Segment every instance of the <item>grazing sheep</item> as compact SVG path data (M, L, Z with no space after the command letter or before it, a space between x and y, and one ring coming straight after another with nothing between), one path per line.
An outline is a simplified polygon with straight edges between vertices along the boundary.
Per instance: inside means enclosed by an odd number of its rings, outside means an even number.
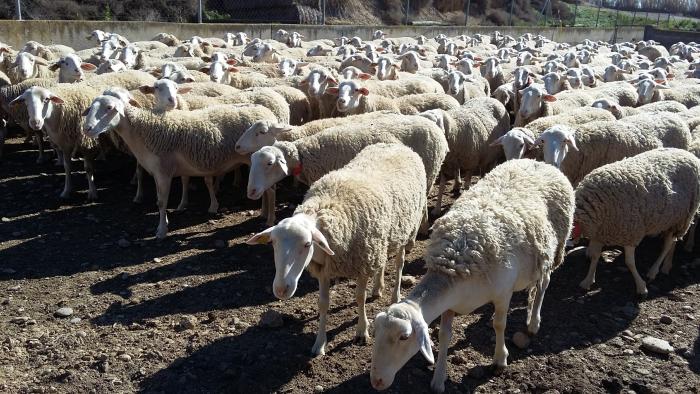
M447 375L447 354L452 334L452 321L455 313L468 314L487 303L494 304L493 324L496 340L493 362L498 368L506 368L508 353L505 343L506 321L512 292L528 289L527 326L528 332L533 335L539 331L541 319L540 313L544 295L549 283L551 272L563 262L565 255L565 244L570 232L574 210L574 194L570 183L554 167L530 160L512 160L498 166L458 199L444 216L435 221L425 257L428 272L402 302L391 305L386 312L379 313L375 319L375 335L370 373L371 385L380 391L391 385L398 370L419 350L430 363L434 362L428 324L441 315L438 358L431 384L432 391L442 392Z
M647 295L646 284L637 271L634 254L637 245L648 235L661 235L664 241L661 253L646 274L649 279L654 280L661 266L661 272L668 274L671 268L674 245L687 231L700 204L700 161L692 154L684 150L671 148L653 150L601 167L587 175L576 189L576 205L575 220L582 236L590 240L587 252L590 262L588 274L579 286L587 290L595 281L595 271L603 246L610 245L624 246L625 262L634 279L637 293L641 295Z
M389 257L395 255L396 274L392 302L397 302L400 295L401 275L406 250L413 246L427 204L425 171L420 157L409 148L401 144L386 144L382 143L365 148L343 168L329 173L313 184L291 218L284 219L279 224L253 236L247 243L254 244L273 242L276 272L272 290L277 298L285 300L294 295L298 281L304 269L319 281L319 328L312 352L317 355L325 354L327 314L330 302L329 294L331 279L343 277L356 279L356 298L359 318L355 336L356 342L366 343L369 337L365 305L367 283L371 275L375 277L374 295L381 296L384 268Z
M218 202L215 195L213 177L225 174L229 170L247 161L246 157L235 153L234 146L241 134L256 121L261 119L276 120L275 116L265 107L254 105L237 106L223 105L196 111L169 111L162 114L154 114L150 111L125 105L119 98L104 95L96 98L89 107L86 117L84 131L87 136L95 138L103 133L115 130L125 142L141 164L155 179L157 188L159 215L159 223L156 236L160 240L166 236L168 227L166 211L171 181L174 176L203 176L209 192L211 204L208 212L217 212Z

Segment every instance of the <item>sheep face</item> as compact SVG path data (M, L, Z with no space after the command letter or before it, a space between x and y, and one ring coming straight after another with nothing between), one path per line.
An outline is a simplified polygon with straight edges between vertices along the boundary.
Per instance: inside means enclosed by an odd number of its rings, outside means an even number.
M334 255L324 235L317 229L313 219L305 214L297 214L283 220L277 225L257 234L246 242L249 244L273 243L276 273L273 283L273 292L277 298L284 300L288 299L294 295L301 274L311 261L314 255L322 252L329 255Z
M570 84L573 89L583 89L583 76L581 70L578 68L571 68L567 70L566 76Z
M569 147L575 150L578 150L574 137L574 130L564 125L556 125L546 130L539 136L537 144L543 146L544 161L549 164L553 165L559 169L568 152Z
M119 56L119 60L123 62L127 68L133 68L136 63L136 59L139 51L137 47L133 45L130 45L122 49Z
M215 62L211 63L209 67L204 67L199 70L206 73L209 75L211 81L217 83L225 83L224 80L228 72L236 72L239 70L236 68L228 65L236 64L236 62L234 59L230 59L225 62Z
M244 132L238 140L235 147L235 151L240 154L248 154L254 152L263 147L273 145L277 138L281 133L291 131L291 127L286 125L275 123L265 120L261 120L254 123Z
M554 72L550 72L542 78L544 83L545 88L548 94L555 94L561 91L561 77L558 73Z
M297 74L301 67L308 65L308 63L298 62L293 59L284 59L278 64L278 68L283 77L289 77Z
M21 81L34 77L36 71L37 64L46 65L48 64L42 59L38 58L31 54L26 52L20 52L17 56L13 65L13 66L17 68L17 73Z
M193 76L188 72L183 70L179 70L170 74L167 78L168 79L175 82L176 83L188 83L195 82L195 80Z
M420 350L429 362L433 363L434 359L431 347L432 343L429 337L427 325L421 316L409 306L404 304L392 304L386 313L382 312L377 315L374 321L374 340L371 364L370 377L372 386L377 390L383 390L391 386L398 370L404 365Z
M83 114L85 118L83 133L90 138L97 138L100 134L108 132L115 129L119 124L125 115L125 105L123 101L113 96L101 95L94 99L91 105Z
M530 65L532 61L532 54L529 52L521 52L518 56L516 60L516 65L519 66Z
M377 71L376 75L378 80L382 80L397 79L396 70L398 66L393 63L390 58L386 57L380 57L377 62Z
M403 71L411 73L416 73L420 69L420 65L419 60L423 60L424 58L421 59L417 53L413 51L409 51L402 55L401 56L401 64L400 66Z
M28 123L31 129L38 131L42 129L47 118L51 117L55 105L63 104L63 100L51 92L47 89L40 87L31 87L24 92L10 103L10 106L21 105L25 105L28 112Z
M500 67L500 63L498 59L494 57L490 57L485 60L482 69L482 77L489 79L495 79L498 74L502 74L502 71Z
M535 141L528 134L523 128L514 128L499 138L490 145L493 146L502 146L505 154L506 160L517 159L521 159L524 155L527 149L535 145Z
M517 67L513 72L514 76L514 80L513 85L517 90L521 90L528 86L532 83L531 74L527 68L521 67Z
M467 80L467 76L459 71L453 71L448 74L447 85L448 86L447 93L451 96L455 97L462 91L464 82Z
M113 59L109 59L109 60L102 62L95 72L97 75L112 72L117 72L127 70L126 66L119 60Z
M109 59L113 57L118 48L118 45L113 42L115 41L109 40L105 40L107 41L103 41L98 55L101 60L105 60Z
M445 119L444 121L445 114L444 110L440 109L432 109L420 113L418 115L430 120L440 127L445 132Z
M598 99L593 102L591 106L595 108L599 108L611 112L619 110L619 107L608 99Z
M321 70L312 70L309 74L306 79L301 82L301 86L307 86L307 90L310 95L319 98L324 94L327 87L331 84L335 84L338 82Z
M89 41L94 42L99 45L99 43L100 43L106 39L107 35L104 31L100 30L95 30L91 32L91 33L87 38Z
M278 52L268 44L263 44L258 48L257 52L253 57L253 62L274 62L274 56Z
M556 97L542 91L542 89L536 86L532 85L520 91L521 96L519 112L523 118L531 118L540 112L544 101L556 101Z
M647 104L651 102L657 89L662 89L666 88L665 86L658 84L652 79L643 79L636 83L638 98L638 105L642 105Z
M59 69L59 82L66 83L70 83L80 81L84 79L84 75L83 70L94 70L97 68L93 64L87 63L83 63L79 56L70 53L49 68L52 70Z
M348 80L340 83L337 88L328 88L327 91L332 94L338 94L338 97L336 106L339 112L347 112L355 109L359 107L362 95L366 96L370 93L367 88L361 87L353 80Z
M179 87L176 82L169 79L161 79L154 82L153 86L142 86L138 89L145 94L151 94L155 95L155 100L154 111L168 111L176 108L178 104L178 94L183 94L188 92L192 89L188 87Z
M260 199L265 191L290 174L285 158L281 151L275 147L265 146L260 149L251 155L251 160L249 178L247 188L247 197L254 200Z
M472 60L467 58L463 58L458 62L456 66L456 70L460 71L464 74L466 75L470 75L473 73L473 69L474 65Z

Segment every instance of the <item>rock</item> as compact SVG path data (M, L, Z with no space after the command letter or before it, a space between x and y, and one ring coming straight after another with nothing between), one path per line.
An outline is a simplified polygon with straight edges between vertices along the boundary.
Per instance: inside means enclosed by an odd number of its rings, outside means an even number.
M162 261L162 259L157 257L155 258L153 258L153 262L157 263L161 263Z
M16 324L23 325L27 324L28 321L31 320L30 317L26 316L18 316L20 317L15 317L10 320L10 322Z
M656 353L665 355L670 353L674 351L674 348L670 345L668 341L650 336L645 336L647 337L642 338L642 348L649 351Z
M642 375L649 375L651 373L648 369L642 368L638 368L637 367L636 372Z
M81 322L81 318L77 317L75 317L70 320L70 323L75 324L79 323Z
M417 279L413 276L409 275L403 275L401 279L401 283L402 287L407 287L405 288L413 287L417 283Z
M216 248L222 248L226 247L226 242L222 240L216 240L214 244Z
M319 385L316 385L314 388L314 392L317 393L322 393L324 390L323 386Z
M530 339L528 335L522 332L519 331L514 334L512 338L512 342L519 348L521 349L525 349L529 346L530 342Z
M86 332L81 330L76 332L76 336L81 337L79 338L83 338L87 337L87 333Z
M178 327L183 330L187 330L194 329L197 324L198 324L198 320L194 316L190 315L183 315L178 323Z
M626 336L632 338L634 335L632 331L630 330L624 330L622 333L623 336Z
M616 347L620 347L624 346L624 342L621 338L617 337L614 338L607 342L609 344Z
M65 318L71 316L73 313L73 309L69 307L62 307L55 311L54 315L57 317L61 318Z
M129 241L123 238L122 238L117 241L117 245L122 248L126 248L130 246L131 244Z
M259 324L262 326L274 328L281 327L283 324L283 319L281 314L275 310L269 309L261 314Z
M105 373L109 372L110 368L109 362L105 361L101 361L97 366L98 370L103 373Z
M692 359L695 357L695 353L693 349L689 348L688 348L680 355L683 357L687 359Z
M673 321L671 317L666 315L662 315L659 320L661 324L672 324Z
M689 305L683 305L681 308L682 310L687 312L691 312L693 311L693 307Z
M130 362L132 358L129 354L124 353L117 356L117 359L126 362Z
M625 349L624 351L623 349L623 354L628 355L633 355L634 353L635 352L631 349Z
M11 221L12 220L6 217L2 217L1 220L1 221L6 223Z

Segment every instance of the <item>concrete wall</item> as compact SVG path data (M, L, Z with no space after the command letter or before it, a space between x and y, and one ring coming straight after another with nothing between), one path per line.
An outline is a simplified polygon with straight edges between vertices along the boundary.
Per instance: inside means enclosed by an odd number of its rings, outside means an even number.
M27 40L34 40L46 44L61 44L70 46L77 50L91 47L86 39L92 30L97 29L119 33L133 41L149 40L159 32L169 32L180 38L188 38L194 35L205 37L223 37L225 32L245 31L251 37L271 38L273 32L280 28L290 31L299 31L309 40L320 38L332 38L342 36L358 36L364 39L369 39L374 31L379 28L390 36L416 36L421 34L431 38L440 33L450 36L462 34L489 33L496 29L505 34L516 36L527 32L540 34L559 42L579 42L587 38L593 40L611 41L615 36L615 29L565 28L514 27L488 27L400 26L300 25L246 24L198 24L119 21L115 22L93 21L22 21L0 20L0 41L8 44L15 48L20 48ZM644 27L620 27L617 32L617 42L643 38Z
M658 42L668 48L678 42L696 42L700 41L700 32L669 30L664 30L658 29L652 26L646 26L644 33L644 40L653 40Z

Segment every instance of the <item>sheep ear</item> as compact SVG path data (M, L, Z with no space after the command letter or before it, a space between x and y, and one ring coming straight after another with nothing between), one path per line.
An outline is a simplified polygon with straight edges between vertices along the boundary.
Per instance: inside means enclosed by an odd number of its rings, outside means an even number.
M211 62L211 57L207 56L203 56L199 57L204 61L207 62Z
M339 91L339 88L337 87L327 87L325 91L330 94L333 95L338 95Z
M57 96L53 95L48 99L55 104L64 104L64 100Z
M371 79L372 76L370 74L364 73L360 73L358 76L359 79L362 80L366 80Z
M282 133L292 131L292 127L291 126L279 123L273 123L269 129L275 137Z
M135 107L140 108L141 108L141 106L135 99L131 98L129 100L129 104Z
M312 235L312 239L316 245L327 254L331 256L335 254L330 248L325 237L317 228L313 227L311 230Z
M180 94L185 94L191 91L192 89L192 87L179 87L177 91Z
M81 63L81 64L80 68L87 71L92 71L96 69L97 68L94 64L88 63Z
M210 67L202 67L198 70L201 72L205 73L209 73L210 69Z
M369 90L367 88L363 87L357 90L361 93L361 94L366 96L369 95Z
M41 65L47 66L49 65L47 61L44 59L39 57L35 57L35 63Z
M423 355L429 363L434 364L434 358L432 350L432 342L429 335L428 328L426 323L421 316L413 317L411 321L411 325L413 330L416 335L416 339L419 345L420 350Z
M491 143L489 145L490 147L494 147L502 145L502 141L503 141L504 136L505 135L501 136Z
M235 59L228 59L226 62L227 64L232 66L238 64L238 61Z
M82 113L81 116L85 117L86 116L88 115L91 107L86 108Z
M152 94L155 92L155 88L153 86L143 85L138 88L140 92L144 93L145 94Z
M60 62L61 64L60 60L59 62L54 63L49 66L48 69L51 71L55 71L59 69L60 67Z
M578 151L578 149L575 142L575 138L573 133L572 133L568 135L565 141L570 147L576 151Z
M190 77L186 77L183 81L183 83L191 83L195 82L194 78ZM185 91L184 93L186 93Z
M535 146L535 142L533 138L532 138L528 135L523 133L522 136L524 140L529 146L533 147Z
M239 69L235 67L229 67L227 70L230 72L239 72Z
M308 85L308 81L305 79L299 82L299 86L304 86Z
M544 101L551 102L557 101L557 98L553 95L545 94L543 97Z
M25 99L23 96L19 96L13 100L9 103L10 107L14 107L25 103Z
M270 242L270 235L272 231L275 227L273 226L255 235L246 241L246 244L252 245L261 244L266 244Z

